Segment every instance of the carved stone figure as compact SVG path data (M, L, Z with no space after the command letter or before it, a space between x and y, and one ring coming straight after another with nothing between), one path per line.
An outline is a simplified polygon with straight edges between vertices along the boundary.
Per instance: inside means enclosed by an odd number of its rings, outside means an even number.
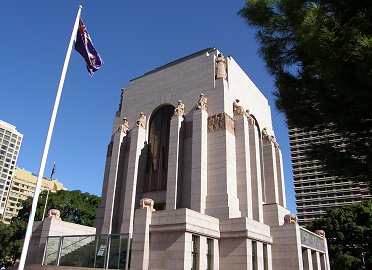
M127 134L129 130L129 123L126 118L123 118L123 121L121 125L119 126L118 131L119 132L123 132L123 133Z
M223 79L227 79L227 72L226 61L222 53L219 53L216 59L216 79L223 78Z
M284 217L284 223L289 224L293 223L297 223L297 216L290 214L286 214Z
M197 109L198 109L202 110L207 111L207 97L202 93L201 92L199 99L199 101L197 103Z
M246 116L248 121L249 125L253 125L255 124L255 120L254 119L251 115L248 109L247 109L245 113Z
M279 149L279 145L276 141L275 137L274 136L270 136L270 139L273 144L275 149Z
M48 218L53 218L59 220L61 220L60 215L60 211L56 209L50 209L48 212Z
M243 106L239 105L240 100L239 99L235 99L235 101L233 103L233 111L234 115L244 115L245 111L244 113L244 109Z
M136 122L136 126L141 127L145 129L146 129L146 117L144 113L142 112L141 111L139 119Z
M315 233L316 234L324 238L325 236L325 231L323 230L316 230Z
M152 210L150 211L155 211L154 206L154 200L153 200L149 198L144 198L140 200L140 209L144 209L148 208Z
M267 131L267 128L266 127L262 129L262 138L263 140L266 139L264 140L270 141L271 139Z
M178 100L178 102L177 106L174 111L174 115L177 116L184 116L185 110L185 106L183 102L181 101L183 100Z

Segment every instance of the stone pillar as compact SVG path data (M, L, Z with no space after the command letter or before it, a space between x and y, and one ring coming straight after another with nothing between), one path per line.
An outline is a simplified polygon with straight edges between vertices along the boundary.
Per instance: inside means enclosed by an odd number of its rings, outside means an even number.
M304 270L313 270L313 266L312 259L311 250L306 248L306 249L303 250L302 254L303 258L303 262Z
M317 252L313 252L312 255L312 259L313 269L316 270L322 270L320 260L320 256L319 252L315 251Z
M191 209L204 214L206 207L207 185L207 125L208 113L204 110L200 109L194 111L193 118L192 145L191 187L191 194L190 207Z
M136 209L135 213L133 235L132 239L131 254L131 259L130 263L131 263L130 269L139 270L148 269L149 265L150 244L149 235L149 227L151 223L152 211L153 211L150 207L146 207L143 209Z
M213 265L213 270L219 270L220 263L219 246L219 240L217 239L213 239L213 261L212 259Z
M258 241L257 242L257 262L258 268L256 269L264 269L264 265L263 250L263 243Z
M169 148L168 165L167 185L166 198L166 210L176 209L180 201L179 195L179 186L181 182L180 178L182 174L182 159L181 157L183 141L183 136L181 132L181 128L184 117L176 115L172 117L170 124Z
M270 247L273 247L269 244L267 244L267 260L268 266L267 270L273 270L272 257L272 248Z
M242 217L247 217L253 220L252 199L252 189L251 176L250 159L249 136L249 132L248 121L244 115L234 115L235 129L236 152L237 194L239 201L239 206L241 213Z
M136 201L140 198L136 198L137 190L137 184L138 180L143 181L144 177L144 170L139 170L140 164L140 155L146 155L147 148L146 137L146 131L144 128L136 126L132 130L130 146L130 150L128 158L128 164L126 181L125 194L123 214L123 219L121 227L121 233L127 233L132 234L133 230L134 208L135 210Z
M252 194L252 205L253 219L260 222L263 222L263 212L262 193L261 170L260 149L260 145L259 141L261 138L259 137L257 127L253 124L249 124L249 143L251 167Z
M228 238L224 239L220 239L220 269L236 270L247 269L252 269L252 240L245 238ZM259 269L264 269L262 268L256 268Z
M301 247L300 226L296 223L284 223L283 225L277 226L271 226L270 231L274 241L271 247L272 261L273 269L294 270L303 270L303 257Z
M209 117L208 122L208 185L207 208L206 214L218 218L227 219L241 216L237 194L236 161L234 122L232 118L225 113L220 113Z
M192 234L190 233L185 232L183 235L182 239L180 239L184 242L181 244L184 250L183 255L183 262L180 262L183 266L182 270L183 269L187 270L192 268Z
M199 265L197 269L207 269L207 251L208 253L207 246L207 238L203 236L200 236L199 239Z
M188 232L183 231L168 231L166 232L151 232L150 243L150 260L149 264L151 269L181 269L190 270L192 267L192 250L192 234ZM144 268L145 270L150 269L148 268ZM154 219L156 217L153 215Z
M275 152L276 156L277 173L278 183L279 203L279 204L285 208L286 208L286 200L285 185L284 178L283 165L282 156L280 148L277 148Z
M263 141L263 160L264 166L265 188L265 203L279 203L279 193L277 171L277 164L275 150L276 150L272 142L264 138Z
M99 232L102 234L110 234L112 230L113 222L113 214L115 205L114 205L116 193L116 189L118 173L119 163L121 151L121 146L123 139L126 135L126 133L119 131L114 134L108 150L108 159L110 153L111 155L109 167L106 168L105 179L105 187L106 191L101 204L104 208L101 224Z
M327 262L327 258L326 254L322 253L324 254L320 254L320 259L321 269L324 270L329 270L330 268L328 266Z

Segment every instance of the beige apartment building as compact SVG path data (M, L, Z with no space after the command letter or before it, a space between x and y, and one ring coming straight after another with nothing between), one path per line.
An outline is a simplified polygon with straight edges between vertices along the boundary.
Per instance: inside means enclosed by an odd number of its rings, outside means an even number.
M22 141L23 135L17 131L15 126L0 120L0 217L4 216L4 212L7 198L14 172L17 161L18 156Z
M312 143L317 143L328 140L337 144L341 144L341 139L340 135L332 133L326 130L322 131L307 131L297 128L289 128L290 146L291 152L295 191L296 195L297 214L300 225L305 225L314 219L322 217L328 208L343 206L352 204L366 200L371 200L372 197L367 183L357 183L347 179L339 179L334 176L328 175L323 171L319 162L308 158L305 153L310 148Z
M9 223L12 218L17 216L19 211L21 202L29 197L32 197L35 191L36 184L37 180L37 175L33 174L33 173L23 169L15 168L14 176L13 176L5 206L4 213L2 220L5 223ZM48 190L50 187L50 192L55 192L59 190L66 190L61 183L57 180L51 180L47 178L43 178L41 188L41 190Z

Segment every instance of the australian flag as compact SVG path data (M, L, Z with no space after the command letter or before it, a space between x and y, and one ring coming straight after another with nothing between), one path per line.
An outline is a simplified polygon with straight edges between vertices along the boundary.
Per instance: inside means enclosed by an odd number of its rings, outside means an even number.
M100 68L103 63L102 59L94 47L91 39L83 22L81 18L80 19L76 37L75 44L75 50L81 54L84 59L86 63L86 66L88 71L91 76Z

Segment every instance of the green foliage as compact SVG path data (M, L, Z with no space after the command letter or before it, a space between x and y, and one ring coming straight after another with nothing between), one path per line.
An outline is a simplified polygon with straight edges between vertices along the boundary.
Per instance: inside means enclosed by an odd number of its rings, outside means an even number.
M0 222L0 262L4 263L10 260L14 263L20 256L20 254L23 243L24 234L27 226L26 222L17 219L12 221L11 225L3 224L5 223Z
M49 193L48 204L46 210L46 215L49 209L56 209L60 211L62 220L65 221L83 225L88 226L92 226L96 215L97 210L100 204L100 199L98 196L87 193L82 193L80 190L68 191L61 190L55 193ZM32 204L32 198L29 198L22 203L22 208L19 212L18 217L23 220L27 221L29 214L29 210ZM38 205L35 216L35 220L41 220L45 204L46 196L46 192L41 193L38 201Z
M275 78L276 87L277 107L286 114L288 125L309 130L322 130L326 128L342 137L342 147L337 147L332 141L312 146L313 150L308 153L310 157L320 160L330 174L359 181L372 181L372 59L372 1L328 0L307 1L303 0L248 0L239 13L249 25L257 29L257 37L260 44L260 54L266 62L268 69Z
M363 269L362 256L362 252L364 254L366 269L372 269L372 201L366 201L355 205L333 208L327 211L326 215L322 218L314 220L307 228L312 231L319 229L325 230L329 250L331 269L337 270L358 269Z

